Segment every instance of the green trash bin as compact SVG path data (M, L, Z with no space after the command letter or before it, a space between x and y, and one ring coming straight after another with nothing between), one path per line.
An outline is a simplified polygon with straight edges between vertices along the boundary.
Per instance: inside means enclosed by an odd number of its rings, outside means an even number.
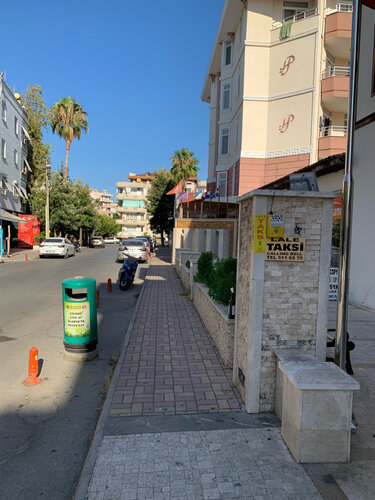
M79 277L62 281L63 307L64 337L64 347L66 352L71 353L89 353L95 351L98 342L97 333L97 314L96 291L96 279L90 278Z

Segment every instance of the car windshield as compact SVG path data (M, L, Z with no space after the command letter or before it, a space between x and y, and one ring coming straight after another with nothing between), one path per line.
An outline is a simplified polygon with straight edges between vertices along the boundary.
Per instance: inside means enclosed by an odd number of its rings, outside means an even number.
M64 239L60 238L48 238L43 241L43 243L59 243L64 242Z

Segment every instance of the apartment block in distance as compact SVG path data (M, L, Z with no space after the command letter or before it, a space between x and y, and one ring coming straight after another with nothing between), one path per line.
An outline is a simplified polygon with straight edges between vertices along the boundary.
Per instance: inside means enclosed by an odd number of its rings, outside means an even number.
M23 108L20 95L12 92L3 79L2 75L0 75L0 183L0 202L2 209L15 214L25 213L27 194L27 177L28 173L31 169L27 162L28 145L29 135L27 131L27 116Z
M220 186L220 198L240 195L326 157L346 151L346 142L352 9L352 1L310 0L303 1L281 0L226 0L202 92L202 100L210 104L209 160L207 185L210 190Z
M133 237L142 235L147 232L150 233L149 218L145 205L147 193L151 186L152 179L154 178L154 174L149 172L142 174L138 174L130 173L128 177L129 181L121 181L116 183L117 198L118 202L117 211L120 218L118 222L122 227L122 229L118 236L121 238Z
M99 214L103 215L107 215L109 217L113 218L113 214L115 214L117 205L113 200L113 194L108 193L104 188L101 192L96 189L90 189L90 193L91 197L95 200L99 200L99 206L98 210Z

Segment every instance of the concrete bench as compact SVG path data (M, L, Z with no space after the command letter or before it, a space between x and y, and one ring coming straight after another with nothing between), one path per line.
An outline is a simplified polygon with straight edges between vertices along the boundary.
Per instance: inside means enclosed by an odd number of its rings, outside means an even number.
M276 352L278 367L279 387L277 391L280 399L280 378L282 379L281 428L281 434L296 461L300 463L330 463L345 462L350 461L351 424L353 391L359 389L359 383L332 363L319 362L311 353L290 349L283 353L281 349Z

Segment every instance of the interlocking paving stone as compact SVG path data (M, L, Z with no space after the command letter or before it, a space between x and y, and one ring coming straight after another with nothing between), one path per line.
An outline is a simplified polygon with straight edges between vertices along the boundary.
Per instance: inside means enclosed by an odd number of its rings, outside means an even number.
M241 400L239 394L230 384L231 372L223 370L220 361L205 327L190 300L181 294L181 287L170 264L154 257L151 263L142 299L131 335L111 406L110 416L158 415L162 413L169 414L180 414L186 412L202 412L237 411L241 410Z

